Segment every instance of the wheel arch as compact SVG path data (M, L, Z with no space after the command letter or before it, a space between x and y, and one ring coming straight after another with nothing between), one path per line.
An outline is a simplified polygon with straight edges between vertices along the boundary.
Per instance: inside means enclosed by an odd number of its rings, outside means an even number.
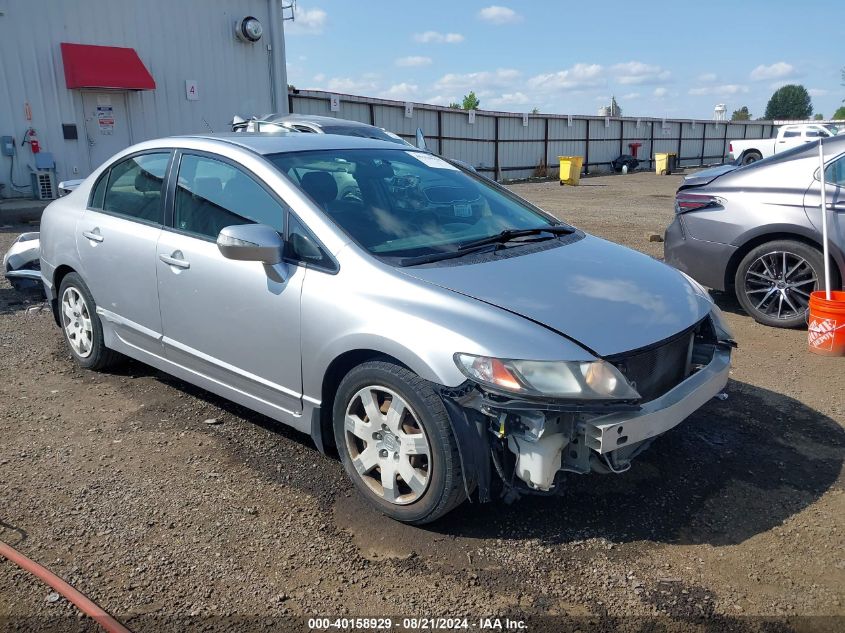
M320 393L321 401L318 418L312 419L312 427L316 424L317 428L312 428L312 433L319 449L324 453L335 450L332 415L336 393L342 379L355 367L369 361L380 360L394 363L411 371L415 370L394 356L378 350L369 348L360 348L346 351L335 357L328 365L323 375Z
M801 242L816 249L820 252L824 249L817 237L798 227L766 227L771 230L765 232L746 236L744 240L730 258L725 270L725 289L734 288L734 277L741 261L751 250L763 244L779 240L789 240ZM845 255L834 245L830 245L830 260L831 270L836 274L835 285L841 285L845 268Z
M73 267L63 264L56 268L53 273L53 288L55 288L55 297L50 300L53 316L57 326L61 326L58 309L59 295L59 291L62 281L68 274L77 272Z
M738 161L742 162L747 155L752 153L758 155L762 159L763 156L761 150L754 148L748 148L742 151Z

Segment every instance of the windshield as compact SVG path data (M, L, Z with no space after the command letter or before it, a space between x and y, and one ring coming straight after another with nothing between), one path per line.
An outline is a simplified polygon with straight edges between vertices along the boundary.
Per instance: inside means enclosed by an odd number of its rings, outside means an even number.
M410 258L454 251L462 245L506 231L552 226L556 221L494 184L460 169L432 154L412 150L390 149L351 149L281 153L267 157L362 247L378 257Z

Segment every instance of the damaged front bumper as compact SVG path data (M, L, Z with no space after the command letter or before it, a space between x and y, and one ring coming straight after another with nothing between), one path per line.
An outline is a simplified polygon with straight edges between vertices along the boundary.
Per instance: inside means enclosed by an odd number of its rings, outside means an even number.
M716 350L710 363L692 375L661 397L644 404L634 413L618 412L596 417L584 423L585 444L599 454L606 454L657 436L673 428L723 390L728 380L731 356L730 349L721 348Z
M469 382L460 390L444 391L442 395L456 431L468 495L477 488L479 501L490 500L491 470L495 470L504 485L504 494L517 494L521 492L554 493L559 491L561 474L568 471L583 474L591 472L620 473L628 469L633 458L648 447L655 438L673 428L723 390L728 381L733 341L727 340L717 341L712 339L691 345L691 361L686 377L662 395L644 403L593 403L518 399L489 393Z
M21 290L38 288L41 284L41 276L39 263L40 251L40 234L36 232L28 232L18 236L4 256L2 264L5 276L15 289Z

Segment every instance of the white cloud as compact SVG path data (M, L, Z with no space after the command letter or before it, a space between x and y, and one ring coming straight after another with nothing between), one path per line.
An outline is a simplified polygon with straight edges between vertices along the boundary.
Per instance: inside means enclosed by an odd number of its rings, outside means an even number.
M430 65L433 60L429 57L423 56L408 56L395 59L395 65L403 67L416 67Z
M711 83L716 82L718 78L716 74L711 72L712 73L703 73L697 77L697 81L701 83Z
M494 107L502 107L520 105L525 105L531 103L531 98L523 92L517 91L515 92L505 93L498 97L487 99L487 103Z
M665 83L671 79L671 72L659 66L647 64L636 61L619 63L612 66L610 70L615 75L616 79L621 85L631 85Z
M830 91L826 89L811 88L807 90L811 97L821 97L830 94Z
M427 97L424 101L426 103L437 105L447 106L452 103L460 102L462 98L454 95L450 96L441 94L431 96Z
M379 94L380 97L388 99L403 100L410 100L417 94L419 89L418 85L404 82L403 83L395 84Z
M661 98L665 97L668 93L668 90L664 87L657 87L652 93L654 97Z
M313 81L316 83L321 83L325 81L326 77L326 75L322 73L319 73L313 77Z
M636 92L632 92L626 94L621 97L621 99L626 100L633 100L637 99L641 96L640 93Z
M326 87L330 91L366 95L371 94L378 89L377 83L372 79L363 77L358 79L349 77L334 77L329 80Z
M327 12L319 8L307 9L300 6L295 10L295 19L287 24L285 30L287 34L300 35L318 35L322 33L327 21L328 16Z
M482 9L478 12L478 17L483 20L498 25L520 22L523 18L522 16L510 8L502 6L493 5Z
M778 79L794 76L796 75L795 68L790 64L781 61L770 65L760 65L751 71L750 78L756 81Z
M537 75L528 80L528 86L537 91L569 90L600 86L604 85L603 70L602 65L578 63L568 69L556 72Z
M499 69L493 72L485 71L462 74L450 73L443 76L434 83L435 90L441 91L462 90L467 89L475 91L480 97L482 91L491 89L512 87L521 78L521 73L513 69Z
M459 43L464 41L464 36L459 33L444 33L429 30L421 33L417 33L412 36L414 40L421 43Z
M688 91L688 94L695 96L711 95L714 96L730 96L742 93L748 93L749 91L748 87L744 85L734 84L721 84L723 85L708 86L693 88Z

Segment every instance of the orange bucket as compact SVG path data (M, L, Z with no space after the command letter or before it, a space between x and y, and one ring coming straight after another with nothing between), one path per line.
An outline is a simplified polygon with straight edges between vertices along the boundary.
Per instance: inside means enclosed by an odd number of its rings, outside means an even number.
M830 291L831 300L826 299L826 291L813 291L809 303L808 330L808 342L810 352L821 355L832 356L845 356L845 291Z

